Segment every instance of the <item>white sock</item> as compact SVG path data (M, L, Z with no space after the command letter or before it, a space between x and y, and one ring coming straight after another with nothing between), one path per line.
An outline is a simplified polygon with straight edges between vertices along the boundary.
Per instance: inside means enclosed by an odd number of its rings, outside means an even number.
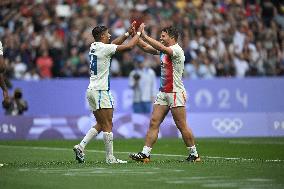
M151 152L152 148L148 147L149 146L144 146L142 152L144 154L147 156L149 156Z
M189 154L192 155L196 156L197 158L198 155L197 150L195 145L194 145L190 147L187 147L188 151L189 149Z
M80 146L84 149L89 142L93 137L97 136L98 132L95 128L92 127L87 133L83 139L80 143Z
M113 157L113 133L111 132L103 132L103 136L105 147L106 154L106 158L109 158Z

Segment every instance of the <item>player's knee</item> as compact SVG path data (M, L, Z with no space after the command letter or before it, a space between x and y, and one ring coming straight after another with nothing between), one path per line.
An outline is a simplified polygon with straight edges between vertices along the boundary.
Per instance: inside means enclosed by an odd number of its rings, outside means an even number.
M179 120L174 123L176 123L176 127L181 131L182 131L187 128L187 125L185 121L181 121Z
M112 130L112 124L107 124L105 125L104 126L104 130L108 132L111 132Z

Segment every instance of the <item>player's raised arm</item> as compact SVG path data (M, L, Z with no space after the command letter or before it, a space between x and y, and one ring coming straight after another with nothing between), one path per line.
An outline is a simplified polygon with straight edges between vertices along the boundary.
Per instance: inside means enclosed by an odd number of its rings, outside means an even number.
M146 42L150 45L155 49L171 56L173 55L173 50L171 48L167 47L160 42L152 38L145 34L145 32L143 32L141 36L145 42ZM162 41L163 34L161 34L161 39Z
M133 37L127 44L118 45L116 51L116 52L120 52L130 50L138 43L139 38L141 34L144 29L145 26L143 22L140 26L139 25L138 31Z
M5 64L3 56L3 49L1 41L0 42L0 86L3 92L3 98L4 98L3 102L2 102L5 107L7 107L9 105L10 101L7 87L5 83L4 75L6 67Z
M159 53L159 51L154 48L150 45L145 42L140 38L137 44L139 48L145 52L155 55L158 55Z
M1 73L0 76L0 86L3 92L4 103L9 103L9 98L7 86L6 86L4 77L4 73Z
M134 29L136 22L135 20L129 27L126 33L118 37L111 42L113 44L120 45L134 32L135 28Z

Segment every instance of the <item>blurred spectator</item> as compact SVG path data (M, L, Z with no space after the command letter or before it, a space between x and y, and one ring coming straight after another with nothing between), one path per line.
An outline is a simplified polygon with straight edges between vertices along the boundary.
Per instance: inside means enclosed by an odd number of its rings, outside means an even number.
M156 93L156 76L154 71L150 68L145 66L144 57L140 55L139 55L135 57L136 67L130 74L129 77L129 84L130 86L133 90L133 112L136 113L140 113L149 114L151 111L152 103L154 100Z
M39 74L38 74L36 69L34 68L33 67L30 71L26 72L23 79L27 81L32 81L30 80L36 81L40 79L40 78Z
M75 72L75 69L72 65L70 60L67 60L64 64L63 68L61 70L60 75L63 77L72 77L74 72Z
M276 13L276 8L270 0L263 0L261 4L262 8L262 16L261 14L264 24L268 27L269 27L272 19L273 19Z
M236 75L235 72L235 67L233 63L232 56L231 57L230 53L225 53L224 55L216 65L216 76L221 77L232 77Z
M189 63L185 65L184 75L187 77L191 78L192 79L198 79L200 77L199 74L199 65L196 59L193 60Z
M51 57L49 55L47 50L45 50L40 57L37 58L36 63L38 69L40 74L41 78L51 78L52 76L52 72L51 70L53 65L53 61Z
M214 63L209 57L205 55L202 59L201 66L200 64L199 71L201 78L210 79L210 78L214 78L216 74L216 71Z
M24 64L21 60L20 56L17 56L15 62L14 66L13 64L13 68L14 78L17 79L23 79L24 77L25 72L27 71L27 67L26 64Z
M72 47L74 48L71 48L71 55L70 60L72 67L76 68L79 64L80 63L80 59L78 55L78 51L76 47Z
M134 63L132 58L130 54L128 53L124 53L122 59L123 61L120 62L121 68L122 76L126 77L129 76L129 75L132 69L133 71L134 67Z
M78 63L76 71L75 76L80 77L88 77L89 75L89 65L88 60L84 54L82 53L80 53L79 56L79 65Z
M14 92L13 97L11 97L10 101L10 105L6 107L4 107L5 109L5 113L6 115L10 115L14 116L21 115L26 111L28 110L28 105L26 101L22 98L23 96L21 89L17 88L16 88Z
M7 1L1 6L0 17L0 39L5 47L4 57L8 66L7 70L10 78L23 79L23 69L26 76L38 69L41 78L62 77L88 77L87 69L88 59L82 57L88 55L88 49L92 39L90 30L96 25L106 25L115 36L125 32L131 21L135 20L139 23L145 22L147 26L146 30L152 36L158 37L159 29L169 25L174 25L180 29L183 48L185 52L187 72L185 76L200 78L205 78L204 74L197 71L195 77L192 71L196 64L202 72L211 73L210 78L216 77L257 76L279 76L283 66L280 52L283 51L282 43L284 36L284 2L279 0L239 0L235 1L213 0L175 1L153 0L116 0L55 1L51 0L39 1L35 0L23 1ZM127 77L134 68L132 57L142 52L138 49L114 57L111 71L113 76L122 76ZM145 59L151 61L151 66L159 76L159 61L150 57L149 55L145 55ZM200 52L204 53L208 59L209 63L205 66L203 59L198 58ZM42 52L49 52L46 57L42 56ZM245 62L245 66L241 69L240 62ZM15 60L20 56L20 61Z
M245 77L247 71L248 73L249 69L249 64L246 59L244 53L240 53L239 55L234 57L233 59L234 65L236 69L236 77Z

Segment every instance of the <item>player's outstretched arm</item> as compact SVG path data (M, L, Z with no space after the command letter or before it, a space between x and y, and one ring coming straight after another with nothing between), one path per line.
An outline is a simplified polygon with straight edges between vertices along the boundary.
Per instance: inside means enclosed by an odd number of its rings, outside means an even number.
M9 103L7 102L9 102L9 98L8 89L5 83L4 75L5 71L6 70L2 70L2 72L0 72L0 86L3 92L4 103L5 102ZM5 63L3 62L1 63L0 61L0 64L4 63L3 64Z
M163 44L156 40L146 35L144 31L142 34L143 35L141 35L145 42L146 42L150 45L157 50L162 52L171 56L173 55L173 50L170 48L163 45Z
M120 45L128 38L129 34L127 33L124 34L118 37L111 42L113 44Z
M5 85L4 75L3 74L5 73L0 73L0 86L3 91L3 96L5 101L5 97L6 98L10 97L8 95L8 90L6 84Z
M133 33L135 29L135 25L136 21L134 21L129 27L126 33L118 37L111 42L113 44L120 45Z
M10 98L8 93L8 89L5 83L4 76L3 74L5 73L0 73L0 87L1 87L3 92L3 96L4 100L2 101L2 105L5 107L9 107L10 103Z
M125 51L130 50L137 44L142 31L143 31L145 26L143 22L139 27L138 30L138 31L133 37L127 44L124 44L117 46L116 52L121 52Z
M2 44L0 41L0 86L3 92L4 102L3 100L4 105L9 103L9 98L8 89L5 83L4 76L4 75L6 68L3 56L3 51Z
M145 52L155 55L158 55L159 53L160 52L145 42L140 38L137 44L139 48Z

